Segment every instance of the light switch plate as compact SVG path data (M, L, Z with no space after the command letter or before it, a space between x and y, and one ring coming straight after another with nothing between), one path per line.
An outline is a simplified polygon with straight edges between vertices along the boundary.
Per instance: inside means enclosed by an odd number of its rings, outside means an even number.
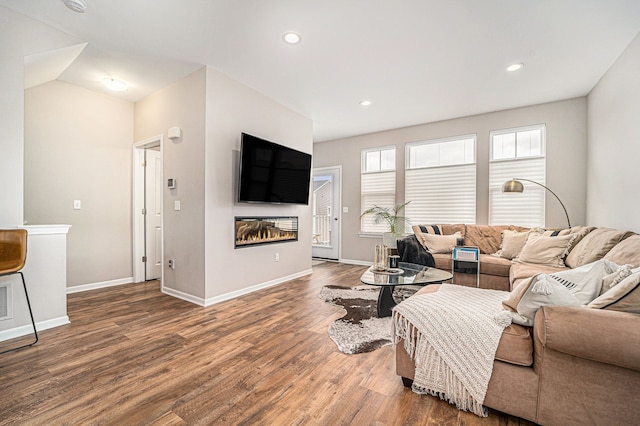
M81 200L74 200L73 205L74 210L80 210L81 208Z

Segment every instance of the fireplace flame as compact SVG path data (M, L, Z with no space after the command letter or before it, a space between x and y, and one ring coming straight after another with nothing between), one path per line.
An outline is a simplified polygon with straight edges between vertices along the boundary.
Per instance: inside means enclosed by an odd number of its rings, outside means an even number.
M282 229L272 221L255 220L253 221L239 222L236 227L236 245L243 245L293 240L297 240L297 231L286 230Z

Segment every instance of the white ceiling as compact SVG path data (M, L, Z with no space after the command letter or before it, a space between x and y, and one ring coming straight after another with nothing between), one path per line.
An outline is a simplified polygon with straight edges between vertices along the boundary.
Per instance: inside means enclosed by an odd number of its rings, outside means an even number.
M102 92L100 82L104 76L123 80L130 86L127 92L113 95L134 102L207 64L313 120L315 142L388 129L586 95L640 30L640 0L221 0L87 0L88 8L84 15L69 11L60 0L0 0L0 5L46 23L89 45L57 79ZM292 30L302 34L302 43L292 46L282 43L282 33ZM517 73L505 73L505 67L517 61L526 65ZM357 102L369 98L374 104L363 109Z

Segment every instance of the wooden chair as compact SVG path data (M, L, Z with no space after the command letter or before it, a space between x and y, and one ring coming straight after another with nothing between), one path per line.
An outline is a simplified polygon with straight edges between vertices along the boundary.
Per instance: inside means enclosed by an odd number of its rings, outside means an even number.
M33 346L38 340L38 336L24 277L21 271L25 265L26 261L27 247L27 238L28 232L23 229L13 229L11 230L0 230L0 277L16 274L20 274L33 327L35 339L33 342L28 344L0 352L1 354L23 348Z

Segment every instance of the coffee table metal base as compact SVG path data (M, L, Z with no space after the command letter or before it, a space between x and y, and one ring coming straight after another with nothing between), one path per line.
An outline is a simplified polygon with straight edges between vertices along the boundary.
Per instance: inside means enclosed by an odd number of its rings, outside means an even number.
M393 307L397 305L396 301L393 298L393 286L382 286L379 293L377 305L377 314L379 318L387 317L391 316Z

